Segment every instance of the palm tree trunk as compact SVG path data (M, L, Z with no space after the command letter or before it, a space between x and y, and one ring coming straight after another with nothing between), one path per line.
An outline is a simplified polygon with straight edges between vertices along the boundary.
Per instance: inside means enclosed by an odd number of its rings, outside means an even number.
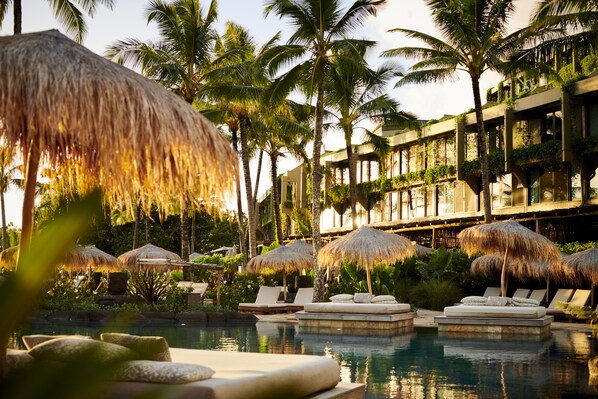
M323 103L324 91L322 81L318 85L315 115L315 122L312 163L312 228L313 250L314 276L314 301L319 302L323 301L325 293L325 269L318 267L317 258L321 245L320 218L321 211L320 200L320 194L322 175L320 161L320 154L322 143L323 121L324 106Z
M276 241L280 244L282 244L283 236L281 220L281 214L279 193L279 189L277 175L277 154L275 149L270 153L271 169L272 193L271 192L272 203L275 219L275 223Z
M22 4L21 0L13 0L14 25L14 34L21 34L22 32Z
M5 198L4 193L2 190L0 193L0 205L1 209L2 227L2 248L3 250L7 248L8 247L7 230L6 220L5 203Z
M257 216L258 208L257 199L259 184L262 168L263 157L264 151L260 148L258 159L257 171L256 176L256 181L253 194L253 199L255 207L256 214Z
M141 203L140 201L137 205L135 215L134 229L133 242L132 249L135 249L139 247L139 232L140 228L139 228L141 216Z
M245 269L247 263L248 255L245 238L245 229L243 225L243 210L242 205L241 190L240 177L238 172L235 177L235 181L237 198L237 220L239 236L239 243L241 252L244 256L243 263L243 269ZM232 140L232 144L233 148L237 155L239 155L237 129L231 129Z
M249 156L247 124L247 118L240 115L239 119L241 144L241 152L244 176L247 203L248 231L249 250L248 248L249 259L250 259L256 256L257 249L256 242L256 230L255 207L253 198L249 162Z
M352 136L351 132L345 132L345 140L347 155L349 175L350 201L351 212L352 230L357 229L356 208L357 195L356 186L356 165L353 152L352 153L351 136Z
M472 86L474 98L474 103L478 136L478 149L481 158L482 178L483 201L484 209L484 223L491 223L492 214L491 211L491 203L489 177L488 159L486 139L484 127L479 81L479 77L472 77Z
M183 261L189 261L189 225L188 206L188 202L186 197L181 197L180 202L180 207L181 229L181 257Z
M24 195L22 215L22 224L19 254L17 264L20 262L21 254L29 248L31 241L34 223L34 202L36 193L37 177L41 153L38 143L33 141L30 142L25 161L26 165L24 189Z

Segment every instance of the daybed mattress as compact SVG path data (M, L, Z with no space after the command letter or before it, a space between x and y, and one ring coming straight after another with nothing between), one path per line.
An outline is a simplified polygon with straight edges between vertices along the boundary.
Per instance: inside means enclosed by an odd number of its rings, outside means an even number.
M396 304L348 303L330 302L322 302L318 303L308 303L304 305L304 312L323 313L336 313L359 314L393 314L410 312L411 305L402 303Z
M444 307L444 315L447 317L475 317L498 318L538 318L546 316L546 308L539 306L531 307L499 306L472 306L458 305L457 306Z
M173 385L133 382L116 382L111 387L105 398L134 398L141 394L158 389L170 399L234 399L283 398L289 397L300 398L317 392L335 387L340 381L340 369L338 363L332 359L318 356L300 355L288 355L211 351L175 348L170 348L172 362L195 363L210 367L216 371L212 378L187 384Z

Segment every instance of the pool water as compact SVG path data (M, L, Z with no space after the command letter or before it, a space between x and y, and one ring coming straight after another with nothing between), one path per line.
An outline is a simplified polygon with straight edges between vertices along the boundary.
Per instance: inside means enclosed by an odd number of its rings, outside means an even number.
M458 339L439 337L436 328L416 328L414 332L392 337L365 337L311 334L301 334L295 324L259 322L254 326L169 326L134 328L103 328L101 331L118 331L142 335L163 335L172 347L251 352L324 355L336 359L341 366L341 379L346 382L366 383L366 397L370 399L393 398L527 398L598 397L598 381L590 381L587 365L588 358L598 355L598 341L581 332L571 331L553 331L548 339L540 342L520 341L496 341L484 339ZM100 331L99 327L85 327L34 325L14 335L13 346L19 346L20 335L36 333L67 334L83 334L98 338Z

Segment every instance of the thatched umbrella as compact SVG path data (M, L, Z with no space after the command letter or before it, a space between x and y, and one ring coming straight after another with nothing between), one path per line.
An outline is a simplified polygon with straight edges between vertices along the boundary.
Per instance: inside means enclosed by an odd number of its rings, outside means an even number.
M513 220L492 223L474 226L461 231L458 236L461 248L469 255L481 252L488 254L499 254L503 256L501 279L501 294L506 297L506 273L508 268L512 269L513 274L520 275L526 272L524 265L528 264L532 265L544 262L550 268L559 264L561 255L556 246L545 237L532 231ZM510 264L506 263L508 259L514 261Z
M114 257L98 249L94 246L84 247L77 245L69 252L64 260L59 266L71 271L85 271L89 268L93 268L98 270L113 271L117 271L122 269L120 262ZM19 246L14 246L8 248L0 253L0 265L7 266L12 266L16 265Z
M564 256L561 263L561 271L570 279L575 279L577 280L583 277L587 278L590 282L592 286L592 304L594 304L594 288L598 283L598 248L592 248L569 255Z
M517 270L511 267L508 271L516 277L520 279L532 278L539 279L548 277L550 269L546 263L542 262L524 262L517 260L512 260L511 264L517 263ZM484 255L477 258L472 262L470 272L474 275L490 275L502 271L503 257L497 254L492 254L488 255Z
M429 254L433 252L433 249L419 244L415 242L413 242L413 244L416 254L418 257Z
M278 269L282 269L283 273L283 286L284 298L286 301L286 274L287 270L301 270L304 268L311 268L313 265L312 257L305 253L293 249L287 246L280 246L266 253L253 258L248 262L247 266L249 270L256 271L266 268Z
M118 259L127 270L138 271L141 269L147 270L166 265L168 260L181 261L181 257L175 253L151 244L147 244L144 246L121 254ZM157 263L144 263L143 267L140 266L137 261L141 259L155 259Z
M103 58L54 30L50 31L0 37L0 135L7 145L21 150L26 168L21 245L28 248L33 224L33 208L37 172L41 161L56 167L63 166L78 193L83 193L100 185L108 202L155 204L166 210L173 197L202 198L224 202L232 187L238 167L236 154L218 130L180 97L133 71Z
M309 244L302 240L296 240L291 243L286 245L288 247L296 251L305 253L309 255L313 255L313 246Z
M367 281L369 293L372 294L370 270L374 264L384 263L391 264L416 255L416 253L410 240L402 236L395 234L382 231L365 226L363 226L358 229L328 244L321 249L318 255L318 263L324 267L337 266L344 260L356 263L358 267L366 268Z

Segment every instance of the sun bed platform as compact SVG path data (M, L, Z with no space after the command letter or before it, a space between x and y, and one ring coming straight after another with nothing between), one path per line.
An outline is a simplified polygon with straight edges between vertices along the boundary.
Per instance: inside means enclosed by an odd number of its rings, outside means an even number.
M346 334L368 336L389 336L413 331L413 322L415 315L409 304L379 304L324 302L322 303L311 303L305 304L304 311L294 313L299 323L299 331L303 333L334 334Z
M217 371L210 379L189 383L168 385L138 382L119 382L112 385L105 397L113 399L128 399L137 397L159 389L162 396L174 399L224 399L228 398L243 399L254 399L270 397L289 397L311 399L363 399L365 394L364 384L340 383L340 369L337 361L325 357L305 355L288 355L211 351L190 349L170 348L173 362L202 364Z
M485 334L499 337L514 335L521 336L538 337L542 338L550 334L551 323L555 320L552 316L546 314L546 308L538 306L523 307L501 306L467 306L459 305L444 308L444 315L434 317L434 321L438 324L439 335L447 336L455 336L472 334L476 335Z

